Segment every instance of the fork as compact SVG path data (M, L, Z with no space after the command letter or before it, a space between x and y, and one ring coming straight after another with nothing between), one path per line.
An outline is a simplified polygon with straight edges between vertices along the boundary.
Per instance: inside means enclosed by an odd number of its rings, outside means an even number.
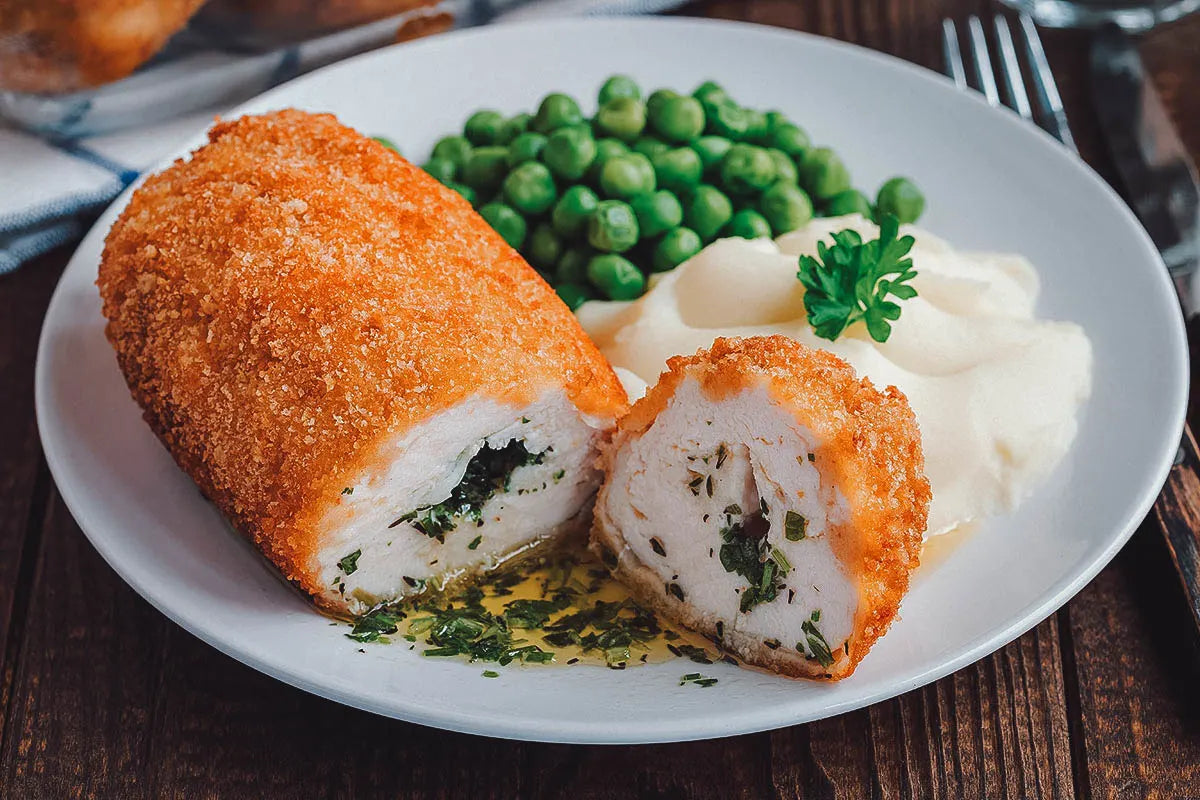
M1004 92L1002 99L984 26L978 16L972 14L966 21L966 34L975 85L969 80L960 44L959 29L952 19L944 19L942 26L945 71L961 91L980 91L991 106L999 107L1003 104L1031 123L1038 124L1078 157L1078 151L1070 130L1063 105L1038 32L1031 18L1023 13L1018 18L1017 32L1030 70L1029 81L1034 89L1037 114L1025 87L1025 78L1008 17L997 13L992 22ZM1196 534L1200 527L1200 459L1197 455L1197 445L1190 428L1186 424L1182 441L1162 492L1155 502L1153 512L1164 535L1169 553L1180 579L1196 628L1200 632L1200 543Z

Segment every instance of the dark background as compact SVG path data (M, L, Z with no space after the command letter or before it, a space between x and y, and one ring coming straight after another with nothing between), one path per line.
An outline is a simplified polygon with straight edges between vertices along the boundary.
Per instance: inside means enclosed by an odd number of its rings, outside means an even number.
M345 708L274 681L200 643L143 602L99 559L60 500L39 449L31 395L36 339L49 296L71 252L64 247L0 281L0 793L11 798L307 797L387 796L421 798L617 798L1200 797L1200 669L1195 634L1156 526L1149 520L1111 565L1063 609L995 655L925 688L841 717L769 733L698 743L634 747L583 747L507 742L425 729ZM832 35L940 70L940 20L994 11L986 4L948 0L752 0L692 3L682 13L748 20ZM1143 42L1142 53L1193 157L1200 161L1200 20L1200 15L1152 33ZM1104 177L1112 177L1087 98L1085 35L1047 32L1046 44L1082 154Z

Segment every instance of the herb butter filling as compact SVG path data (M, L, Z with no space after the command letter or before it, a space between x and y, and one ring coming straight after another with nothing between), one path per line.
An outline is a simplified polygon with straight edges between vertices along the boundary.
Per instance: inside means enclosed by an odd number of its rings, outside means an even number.
M393 527L409 521L416 530L441 542L446 534L466 520L482 526L482 508L497 492L508 492L512 473L520 467L543 463L547 451L531 454L523 441L514 439L498 449L485 444L468 464L462 480L451 492L450 497L438 504L421 507L400 517L388 527Z

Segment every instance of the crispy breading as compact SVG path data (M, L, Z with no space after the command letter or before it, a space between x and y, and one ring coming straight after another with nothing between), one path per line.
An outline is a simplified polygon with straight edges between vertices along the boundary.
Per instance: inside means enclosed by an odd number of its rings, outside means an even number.
M625 396L613 371L554 292L459 196L393 152L327 116L287 110L217 124L209 134L210 143L146 181L134 194L107 237L98 279L109 340L144 417L183 468L239 529L253 538L291 579L316 592L311 565L317 520L364 466L378 443L475 394L520 406L545 391L561 387L584 414L611 420L625 410Z
M860 599L847 655L829 670L788 648L770 649L747 636L725 629L724 637L745 660L793 677L841 679L849 675L896 616L912 570L918 566L931 491L924 470L919 429L905 396L893 386L880 391L867 380L858 378L850 364L828 352L809 348L790 338L778 336L717 339L709 350L671 358L659 380L622 420L602 459L604 468L611 473L613 458L624 442L642 435L665 409L685 377L696 380L708 397L718 401L765 383L770 394L821 442L815 456L818 467L846 498L851 512L850 523L833 527L830 543L839 559L858 580ZM667 591L659 578L633 558L620 557L614 572L641 600L709 636L719 635L714 625ZM604 508L610 485L606 482L599 495L591 545L601 553L621 553L622 534L607 522Z
M6 0L0 3L0 88L24 92L64 92L99 85L125 77L157 52L173 34L182 28L205 0Z

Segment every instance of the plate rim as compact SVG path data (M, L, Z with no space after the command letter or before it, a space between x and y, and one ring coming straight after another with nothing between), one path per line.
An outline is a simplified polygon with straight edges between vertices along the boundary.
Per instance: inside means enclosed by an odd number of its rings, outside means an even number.
M92 238L106 236L108 220L145 178L192 150L206 136L207 126L174 148L170 155L152 165L105 209L77 247L59 279L43 319L35 367L35 413L43 451L59 494L91 545L122 580L159 612L200 640L249 667L311 694L348 706L400 720L463 733L549 743L626 744L702 740L759 732L831 717L880 702L933 682L989 655L1023 635L1069 601L1107 566L1150 512L1172 467L1174 447L1164 445L1157 468L1142 493L1125 518L1114 524L1110 542L1078 572L1049 586L1040 599L1013 613L1011 623L967 643L956 656L865 695L859 695L804 714L723 714L703 729L673 727L669 719L640 725L631 732L597 727L581 720L559 721L549 733L535 720L510 716L470 714L444 709L431 712L418 704L402 703L384 707L367 694L312 680L302 670L233 644L203 623L203 615L187 614L146 588L105 544L106 538L89 533L89 516L74 484L59 482L68 453L49 426L47 345L51 335L48 322L63 299L65 276L83 262L82 249ZM837 50L874 63L877 68L904 71L916 79L937 84L991 115L998 125L1016 125L1057 149L1062 146L1046 132L1029 124L1008 109L990 106L981 95L957 90L950 79L924 67L866 47L805 32L749 22L686 17L580 17L524 21L462 30L370 51L298 77L246 101L225 113L229 119L248 113L306 81L329 72L358 69L359 63L392 56L397 48L408 48L405 52L457 47L459 42L499 35L510 29L568 28L576 35L588 35L584 29L618 25L685 29L694 27L719 28L805 42L805 46ZM1174 401L1177 412L1165 427L1167 443L1180 439L1185 424L1190 366L1183 318L1162 258L1133 212L1091 166L1062 149L1059 156L1067 158L1126 221L1148 258L1162 268L1155 277L1159 291L1171 294L1170 349L1179 379Z

